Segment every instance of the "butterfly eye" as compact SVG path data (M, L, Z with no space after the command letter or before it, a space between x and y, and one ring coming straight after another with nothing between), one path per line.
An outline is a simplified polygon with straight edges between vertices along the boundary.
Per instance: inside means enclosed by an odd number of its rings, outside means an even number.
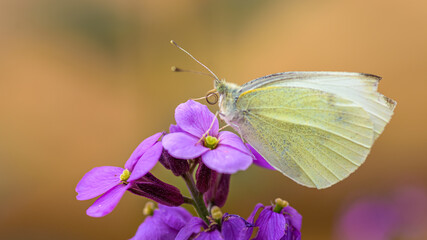
M217 103L219 98L217 93L215 92L211 92L207 94L205 98L208 103L212 105L216 104Z

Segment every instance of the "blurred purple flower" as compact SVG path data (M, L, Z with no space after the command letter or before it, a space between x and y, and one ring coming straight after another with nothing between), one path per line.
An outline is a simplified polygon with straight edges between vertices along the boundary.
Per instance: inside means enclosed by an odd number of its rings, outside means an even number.
M200 157L205 165L211 169L221 173L232 174L240 170L246 170L252 164L253 158L251 153L238 136L233 133L226 131L219 132L219 126L218 121L205 105L190 100L185 103L179 105L175 111L175 118L178 125L173 127L174 131L166 135L163 139L163 145L170 155L179 159L192 159ZM211 130L209 129L213 120L214 120ZM204 136L207 131L208 135Z
M302 222L302 216L293 208L289 206L277 209L277 207L273 208L273 206L266 206L266 207L262 204L257 204L254 210L248 219L249 223L254 221L254 217L259 209L264 207L264 208L259 215L255 223L255 227L259 227L257 235L253 240L274 240L278 239L283 240L301 240L301 234L300 234Z
M221 228L217 223L213 223L208 227L204 221L200 218L194 217L189 221L187 225L183 227L175 239L176 240L186 240L190 239L205 240L216 240L220 239L227 240L246 240L250 239L252 231L248 231L254 226L241 217L237 215L233 215L225 213L221 220ZM202 227L203 231L199 231Z
M254 156L255 157L253 163L258 166L261 167L272 170L277 170L269 164L252 146L250 144L246 143L246 145L250 150Z
M163 133L157 133L152 136L144 140L135 150L127 161L124 168L109 166L97 167L85 174L76 187L77 197L78 200L87 200L102 195L102 196L95 201L92 206L87 209L87 215L94 217L101 217L110 213L116 206L126 190L132 187L134 182L146 175L155 165L159 159L162 152L162 144L158 141L162 134Z
M187 212L184 208L180 207L169 207L159 204L159 208L155 210L152 216L148 216L144 221L139 227L135 235L131 240L144 240L148 239L157 240L166 240L175 239L175 238L183 227L193 218L191 214Z
M356 240L360 239L373 240L386 240L399 238L406 239L425 239L427 236L426 228L427 224L427 208L426 204L427 200L427 195L425 190L412 187L399 188L392 196L378 198L380 197L367 197L359 200L354 203L341 215L336 231L336 239Z

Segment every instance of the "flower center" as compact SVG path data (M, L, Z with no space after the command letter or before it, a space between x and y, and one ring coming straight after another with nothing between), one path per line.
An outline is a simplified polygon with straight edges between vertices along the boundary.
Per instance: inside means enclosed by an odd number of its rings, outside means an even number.
M129 178L131 174L131 172L127 169L125 169L120 176L120 180L125 183L126 183L126 182Z
M279 213L280 213L283 208L288 206L290 204L287 201L283 200L280 198L276 198L275 201L275 206L273 210L274 212Z
M150 201L148 201L145 205L143 209L143 215L146 216L153 216L155 208L154 203Z
M206 138L205 137L204 146L211 149L211 150L216 148L218 144L219 140L216 137L208 136Z

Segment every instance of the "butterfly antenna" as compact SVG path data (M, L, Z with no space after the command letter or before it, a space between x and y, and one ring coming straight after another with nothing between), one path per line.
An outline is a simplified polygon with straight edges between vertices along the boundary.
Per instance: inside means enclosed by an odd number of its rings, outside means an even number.
M193 73L206 76L210 77L216 80L215 76L213 76L210 74L202 72L191 70L182 69L175 66L172 66L171 69L171 71L176 72L186 72Z
M214 77L216 81L219 81L219 78L207 67L193 56L187 51L178 45L175 41L171 40L170 43L174 45L182 51L188 55L194 60L202 66L211 73L213 77Z

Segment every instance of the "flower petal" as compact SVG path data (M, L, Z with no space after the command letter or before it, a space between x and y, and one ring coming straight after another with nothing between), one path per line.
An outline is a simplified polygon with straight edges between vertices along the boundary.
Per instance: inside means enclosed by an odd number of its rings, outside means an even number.
M130 185L119 184L104 194L94 202L92 206L88 208L86 212L88 216L95 217L102 217L110 213L116 206L125 192L129 186Z
M196 143L200 140L198 138L183 132L178 132L172 133L166 135L162 140L163 146L168 152L172 156L179 159L192 159L200 156L209 150L209 149L205 147L200 143Z
M120 176L124 169L119 167L107 166L100 167L94 168L83 176L83 177L77 185L75 190L79 194L75 197L79 200L87 200L98 196L106 192L112 188L120 183Z
M179 132L183 132L183 130L177 125L175 125L171 124L169 130L170 133Z
M264 207L264 205L260 203L256 204L256 205L250 216L248 217L247 221L250 223L254 224L254 220L255 216L259 209Z
M250 234L246 234L248 229L253 227L252 224L248 223L246 220L241 217L237 215L231 215L226 213L223 218L222 229L222 236L223 234L225 240L247 240L249 239L251 235Z
M144 221L139 227L135 235L131 240L139 240L146 239L163 240L174 239L179 231L172 228L163 221L161 217L161 213L157 208L152 216L147 217Z
M285 215L285 218L289 220L291 225L299 231L301 231L302 221L302 215L298 213L296 209L295 209L290 206L288 206L282 209L284 210L282 211Z
M159 133L157 133L147 138L140 143L131 155L127 161L124 167L130 171L132 171L137 161L145 152L146 151L156 143L162 135L163 133L161 132Z
M231 132L227 131L221 131L219 134L219 145L225 145L236 149L248 155L252 155L251 151L248 148L243 142L241 138L235 134Z
M199 236L196 238L194 239L201 240L224 240L224 239L220 232L216 230L212 230L214 231L201 232Z
M280 239L285 234L286 226L286 220L283 214L273 212L271 207L266 207L260 214L255 224L259 229L257 236L253 240L271 240Z
M232 174L240 170L246 170L252 163L253 159L251 155L247 155L236 149L225 145L219 145L216 149L208 151L202 155L202 159L203 163L213 170L218 171L216 172L223 173Z
M207 227L203 220L197 217L192 217L188 222L179 232L175 239L176 240L187 240L194 234L196 234L200 232L201 227Z
M212 127L209 132L209 136L217 136L219 127L218 120L214 114L209 111L208 107L192 100L189 100L185 103L181 104L176 108L175 113L175 119L179 127L183 130L191 134L196 137L201 137L207 131L214 120L214 123Z
M277 170L269 164L253 147L249 144L246 144L246 145L250 150L254 156L255 158L253 162L254 164L264 168L272 170Z
M156 142L151 148L147 149L137 162L134 167L130 177L128 180L129 182L137 179L143 176L151 170L159 160L163 150L162 143L160 142Z
M185 209L181 207L171 207L159 204L159 211L162 213L161 216L162 221L172 228L178 230L178 231L184 227L193 216Z

